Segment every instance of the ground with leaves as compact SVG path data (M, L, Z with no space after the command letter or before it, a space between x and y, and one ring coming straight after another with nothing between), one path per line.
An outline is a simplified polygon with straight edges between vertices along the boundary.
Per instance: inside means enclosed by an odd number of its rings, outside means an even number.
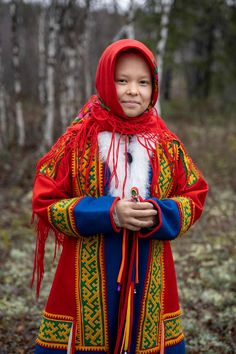
M202 353L213 354L232 354L236 352L236 300L235 296L236 284L235 243L236 229L235 225L236 215L236 189L233 173L235 165L236 139L235 129L230 125L226 127L196 124L178 132L186 143L188 149L203 171L211 187L204 214L201 220L188 233L172 243L179 286L179 294L183 312L183 321L187 343L187 353L192 354ZM34 342L40 322L40 313L44 306L53 276L53 271L51 265L53 250L53 241L49 242L46 254L47 262L45 277L42 288L40 299L36 301L34 292L30 290L29 285L31 278L34 244L33 228L30 224L31 213L30 208L31 193L30 188L22 187L8 187L0 190L0 205L1 209L0 230L0 332L0 353L5 354L14 354L33 353Z

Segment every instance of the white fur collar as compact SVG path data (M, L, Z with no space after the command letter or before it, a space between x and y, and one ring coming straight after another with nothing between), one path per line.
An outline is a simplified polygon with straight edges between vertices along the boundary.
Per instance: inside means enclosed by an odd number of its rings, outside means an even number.
M127 178L125 186L125 198L131 198L130 192L132 187L137 187L139 191L141 197L145 199L148 195L149 186L149 179L150 163L147 151L138 141L136 136L133 136L128 144L128 151L132 156L132 160L131 164L128 164ZM122 137L120 143L118 158L117 171L119 182L117 189L115 183L115 176L112 180L109 189L109 195L122 197L122 193L124 180L125 176L125 148L124 137ZM99 154L102 161L106 163L108 152L110 148L112 132L101 132L98 136ZM113 171L114 162L113 159L113 151L111 151L109 162L109 167L110 171ZM117 132L115 135L115 152L117 148L120 136Z

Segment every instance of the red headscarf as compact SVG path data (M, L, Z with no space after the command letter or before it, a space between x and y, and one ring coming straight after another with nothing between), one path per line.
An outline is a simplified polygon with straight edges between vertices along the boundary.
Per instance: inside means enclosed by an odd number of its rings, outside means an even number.
M142 43L136 40L130 39L122 39L108 46L103 53L99 61L97 69L96 78L96 88L99 96L107 107L111 109L112 113L120 117L127 118L122 109L118 101L114 79L115 67L118 56L123 52L130 50L135 51L144 57L151 71L153 84L152 98L150 106L154 107L157 100L158 94L158 82L157 67L155 59L151 51Z

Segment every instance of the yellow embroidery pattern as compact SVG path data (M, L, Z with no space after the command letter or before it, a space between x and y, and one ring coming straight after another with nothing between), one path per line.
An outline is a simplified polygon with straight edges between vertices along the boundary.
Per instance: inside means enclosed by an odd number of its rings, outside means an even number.
M102 275L101 262L99 262L100 257L105 255L99 255L101 244L101 238L97 236L92 237L84 238L81 246L80 261L81 263L80 268L80 293L82 309L81 313L83 326L83 340L85 346L97 347L101 347L105 350L107 350L107 338L104 337L107 332L104 316L105 304L105 296L102 280Z
M198 170L188 155L184 151L180 149L179 151L180 157L182 161L184 167L187 180L187 185L190 186L191 186L197 182L199 178L199 172Z
M41 173L48 176L49 177L54 179L56 178L57 170L63 156L64 152L65 143L62 144L62 145L58 147L56 151L54 153L54 157L49 162L45 162L41 167L40 169L40 173Z
M150 271L147 278L144 293L143 303L143 307L141 311L138 336L137 343L137 353L146 353L151 352L155 349L157 352L159 349L159 333L160 329L161 307L161 298L163 287L162 263L161 259L163 246L161 242L156 240L152 241L152 245L151 264Z
M76 226L73 213L73 209L75 205L79 200L79 198L72 198L70 199L64 199L57 202L48 207L48 214L49 220L53 227L60 231L60 232L69 236L79 236Z
M158 198L162 199L170 196L173 185L173 178L171 166L167 156L166 155L161 146L160 144L157 148L158 157L160 168L160 172L158 180L158 185L156 189L159 189ZM177 160L178 156L178 148L177 143L173 142L168 144L168 151L171 157L177 156L175 157Z
M189 228L191 226L192 216L192 209L191 202L188 198L182 197L174 197L170 199L172 199L177 202L181 215L181 229L179 235L180 236L186 232Z
M88 158L89 160L90 147L88 143L85 153L85 154L82 159L82 165L80 166L80 170L78 174L77 173L78 179L77 183L79 191L79 195L87 195L94 197L99 197L100 185L102 181L99 174L99 167L98 154L95 150L95 154L92 158L92 160L90 170L88 176L88 180L87 180ZM85 187L86 183L88 187L89 187L85 194ZM74 164L78 166L80 164L78 164L74 162ZM78 160L81 157L77 156Z
M181 336L181 340L183 336L183 332L181 324L181 319L180 315L178 316L164 320L165 332L165 340L168 341L166 342L175 340Z
M160 197L161 199L166 197L168 196L172 186L172 176L170 167L166 156L163 154L161 159L160 160L160 173L158 183L159 183L160 193Z
M71 321L66 321L62 319L55 319L49 318L44 314L41 324L38 336L37 342L41 342L48 346L49 345L55 343L62 345L67 345L71 327L72 323Z

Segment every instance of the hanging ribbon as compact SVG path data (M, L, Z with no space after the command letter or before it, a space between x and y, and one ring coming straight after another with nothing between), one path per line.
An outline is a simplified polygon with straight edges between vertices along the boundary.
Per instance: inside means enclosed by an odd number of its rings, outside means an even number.
M118 320L118 327L116 343L115 347L114 354L129 353L131 348L131 343L133 324L133 318L134 296L136 292L135 286L139 283L138 268L138 232L131 232L126 229L123 230L122 249L122 257L121 264L117 279L118 287L117 289L120 293L119 313ZM139 190L134 186L131 190L131 201L135 202L139 202L144 200L139 196ZM131 240L131 246L130 243L130 238Z

